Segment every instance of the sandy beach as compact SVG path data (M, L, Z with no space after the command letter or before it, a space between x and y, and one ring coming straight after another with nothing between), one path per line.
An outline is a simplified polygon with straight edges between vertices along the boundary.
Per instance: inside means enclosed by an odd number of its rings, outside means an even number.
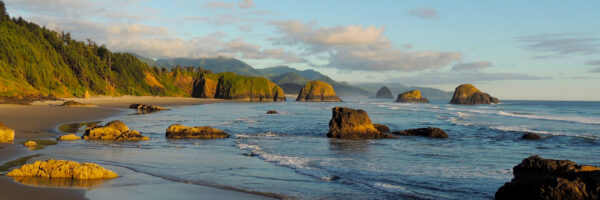
M123 97L99 97L87 99L69 98L64 100L73 100L84 103L96 105L99 107L63 107L59 106L64 101L55 101L35 102L31 105L0 105L0 121L16 131L14 144L0 143L0 164L22 157L35 154L35 151L30 151L21 145L21 142L31 139L54 139L58 134L55 129L61 124L74 122L95 121L101 121L109 117L132 112L128 107L132 103L148 104L162 106L181 106L202 104L222 102L226 100L170 97L141 97L127 96ZM34 187L24 185L14 182L11 178L2 176L0 180L0 199L37 199L51 197L58 199L86 199L85 195L88 190L83 189ZM212 198L227 199L243 198L257 199L264 198L263 196L196 185L184 186L189 190L195 189L204 193L196 198L214 199ZM182 183L170 183L166 185L175 185L174 189L178 185L187 185ZM103 194L112 193L109 191L96 196L103 197ZM165 180L161 181L170 182Z

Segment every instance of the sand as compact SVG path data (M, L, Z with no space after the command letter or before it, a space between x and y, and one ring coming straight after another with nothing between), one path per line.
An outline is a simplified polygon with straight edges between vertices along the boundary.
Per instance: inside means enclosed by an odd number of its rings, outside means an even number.
M34 102L31 106L0 104L0 121L16 131L15 140L13 144L0 143L0 164L12 160L36 153L26 149L19 143L30 139L47 138L56 138L59 134L55 130L60 124L90 121L101 121L106 118L132 112L128 107L132 103L148 104L162 106L180 106L222 102L227 100L169 97L139 97L128 96L124 97L96 97L88 99L74 98L68 98L64 100L72 100L87 104L97 105L99 107L61 107L62 101L56 101ZM12 178L0 176L0 200L7 199L45 199L49 197L56 199L86 199L87 190L81 189L46 188L22 185L13 181ZM201 186L185 186L209 193L193 197L199 199L230 199L241 198L262 199L267 197L257 195ZM113 193L108 189L102 193L94 192L96 198Z

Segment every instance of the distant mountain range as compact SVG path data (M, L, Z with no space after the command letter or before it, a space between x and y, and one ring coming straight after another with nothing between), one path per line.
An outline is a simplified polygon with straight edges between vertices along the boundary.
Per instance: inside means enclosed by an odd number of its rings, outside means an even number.
M352 84L345 82L338 82L323 74L312 69L304 70L299 70L286 66L279 66L261 69L257 69L238 59L222 57L212 58L182 58L162 59L154 60L146 57L138 56L139 59L152 66L170 68L176 66L187 66L199 67L214 73L229 72L233 72L237 74L251 76L258 76L267 78L281 87L288 94L297 94L306 82L313 80L319 80L331 84L338 95L343 97L354 96L363 96L370 97L374 95L381 87L386 86L390 88L394 95L411 90L419 89L424 96L431 99L451 99L452 93L433 88L419 87L408 87L402 84L396 83L370 83Z

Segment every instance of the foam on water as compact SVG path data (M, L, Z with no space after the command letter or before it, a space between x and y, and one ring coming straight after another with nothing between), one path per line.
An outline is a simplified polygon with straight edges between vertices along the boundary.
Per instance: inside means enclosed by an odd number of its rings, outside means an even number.
M519 113L513 113L501 111L498 111L497 114L500 115L514 117L515 117L544 120L563 121L579 123L590 124L600 124L600 118L592 117L569 116L565 116L557 115L553 116L547 115L523 114Z

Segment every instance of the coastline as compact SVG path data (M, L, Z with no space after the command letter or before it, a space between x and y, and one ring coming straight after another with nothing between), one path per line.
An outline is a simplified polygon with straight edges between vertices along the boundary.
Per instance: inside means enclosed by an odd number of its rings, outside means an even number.
M29 150L20 143L32 139L53 139L60 135L55 129L62 124L89 121L102 121L110 117L119 116L133 111L128 108L130 104L135 103L148 104L160 106L184 106L224 102L229 100L192 98L178 97L126 96L122 97L95 97L87 99L77 98L64 98L65 101L72 100L84 103L97 105L97 107L61 107L62 101L53 101L35 102L29 105L0 104L0 121L15 130L15 140L12 144L0 143L0 164L19 158L35 154L37 152ZM32 199L45 198L50 196L62 199L87 199L86 194L90 190L73 188L55 188L28 186L17 183L8 177L0 176L0 199ZM224 199L247 198L253 199L270 198L266 196L219 188L197 185L187 187L194 188L199 191L208 192L195 197L208 199L215 198Z

